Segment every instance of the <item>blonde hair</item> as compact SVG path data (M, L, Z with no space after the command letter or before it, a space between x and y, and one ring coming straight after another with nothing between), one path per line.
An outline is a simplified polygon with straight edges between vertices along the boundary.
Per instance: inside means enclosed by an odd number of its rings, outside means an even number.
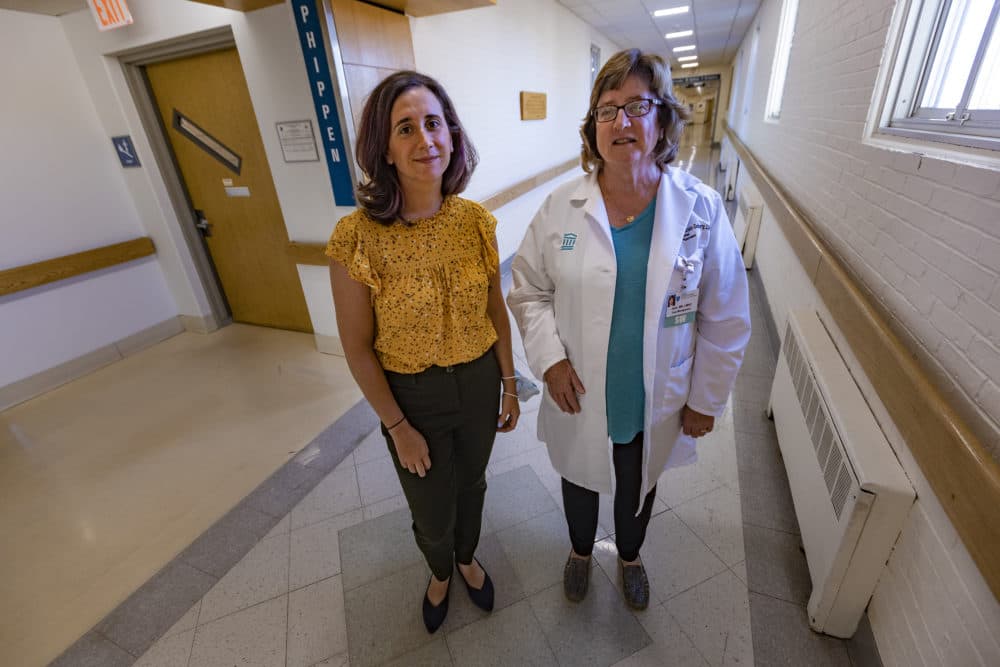
M679 138L690 115L686 107L678 102L672 94L672 82L669 69L664 60L655 54L644 53L638 49L629 49L613 54L601 69L595 81L591 95L589 108L580 128L582 142L581 165L585 172L590 173L596 168L599 172L605 162L597 150L595 110L599 99L606 91L621 88L629 76L636 76L646 83L654 97L663 103L655 107L661 135L653 151L653 157L658 167L662 169L676 158Z

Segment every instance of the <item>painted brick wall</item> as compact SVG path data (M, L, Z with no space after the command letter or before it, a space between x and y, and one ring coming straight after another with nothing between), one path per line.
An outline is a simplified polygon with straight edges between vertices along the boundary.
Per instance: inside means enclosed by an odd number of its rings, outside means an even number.
M895 2L891 0L842 0L826 3L801 0L779 123L764 122L764 108L782 0L764 0L754 25L760 24L760 41L742 139L816 224L819 231L892 317L894 326L996 458L1000 460L1000 202L1000 172L917 155L878 148L863 143L863 135ZM898 432L876 400L872 404L919 496L868 609L881 656L886 665L1000 665L1000 605L985 583ZM777 275L795 257L766 213L757 256L769 299L779 314L810 300L821 309L815 294L803 296L801 286L782 284ZM741 47L749 54L752 31Z

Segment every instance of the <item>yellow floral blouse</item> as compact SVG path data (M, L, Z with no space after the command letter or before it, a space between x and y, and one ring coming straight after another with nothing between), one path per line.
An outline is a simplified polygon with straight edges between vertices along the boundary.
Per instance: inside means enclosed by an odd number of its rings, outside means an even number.
M498 338L487 312L489 279L499 270L498 254L493 245L496 222L494 216L477 203L454 196L447 196L437 214L410 225L399 223L384 225L372 219L361 209L340 219L327 245L326 254L346 267L351 278L370 287L375 315L375 353L384 369L401 373L417 373L433 365L448 366L473 360L484 354Z

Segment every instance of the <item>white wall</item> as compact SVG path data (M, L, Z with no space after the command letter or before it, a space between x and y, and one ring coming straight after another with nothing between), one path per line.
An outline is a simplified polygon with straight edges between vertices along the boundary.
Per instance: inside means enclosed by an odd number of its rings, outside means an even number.
M912 341L915 352L992 450L1000 454L997 419L1000 415L1000 228L1000 173L871 147L861 141L894 2L890 0L851 0L834 4L801 2L779 123L764 123L764 106L780 11L780 0L765 0L757 16L761 28L755 80L742 139L816 224L820 233L893 315L895 328ZM868 615L885 665L1000 665L1000 607L970 557L903 440L850 353L847 359L919 496L872 600ZM790 308L811 306L826 312L772 216L765 212L755 258L781 334ZM750 32L742 47L749 52Z
M0 269L41 261L147 235L126 187L126 171L120 167L108 133L102 127L58 19L0 9L0 54L8 65L0 69L0 89L3 93L0 145L4 147L0 165ZM0 388L111 343L177 315L177 310L156 259L143 259L109 270L0 298Z
M416 68L438 79L450 94L467 130L480 154L481 162L467 190L467 197L480 200L535 174L580 155L579 127L588 107L590 90L590 44L600 46L602 64L620 48L554 0L498 0L496 6L411 19ZM520 121L519 91L544 92L547 96L547 116L545 120Z

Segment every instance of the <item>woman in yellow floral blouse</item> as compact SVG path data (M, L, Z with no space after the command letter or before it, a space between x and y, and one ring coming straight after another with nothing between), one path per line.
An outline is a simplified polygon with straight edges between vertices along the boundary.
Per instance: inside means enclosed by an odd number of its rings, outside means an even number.
M350 370L377 414L413 517L413 532L432 572L422 604L424 623L432 634L445 619L454 562L474 604L487 611L493 610L494 590L490 578L475 557L486 487L485 472L496 432L511 431L519 417L509 323L500 288L494 217L478 204L459 197L479 160L446 92L434 79L406 70L389 76L372 92L364 108L358 134L357 160L368 179L358 186L359 209L338 222L327 248L338 327Z

